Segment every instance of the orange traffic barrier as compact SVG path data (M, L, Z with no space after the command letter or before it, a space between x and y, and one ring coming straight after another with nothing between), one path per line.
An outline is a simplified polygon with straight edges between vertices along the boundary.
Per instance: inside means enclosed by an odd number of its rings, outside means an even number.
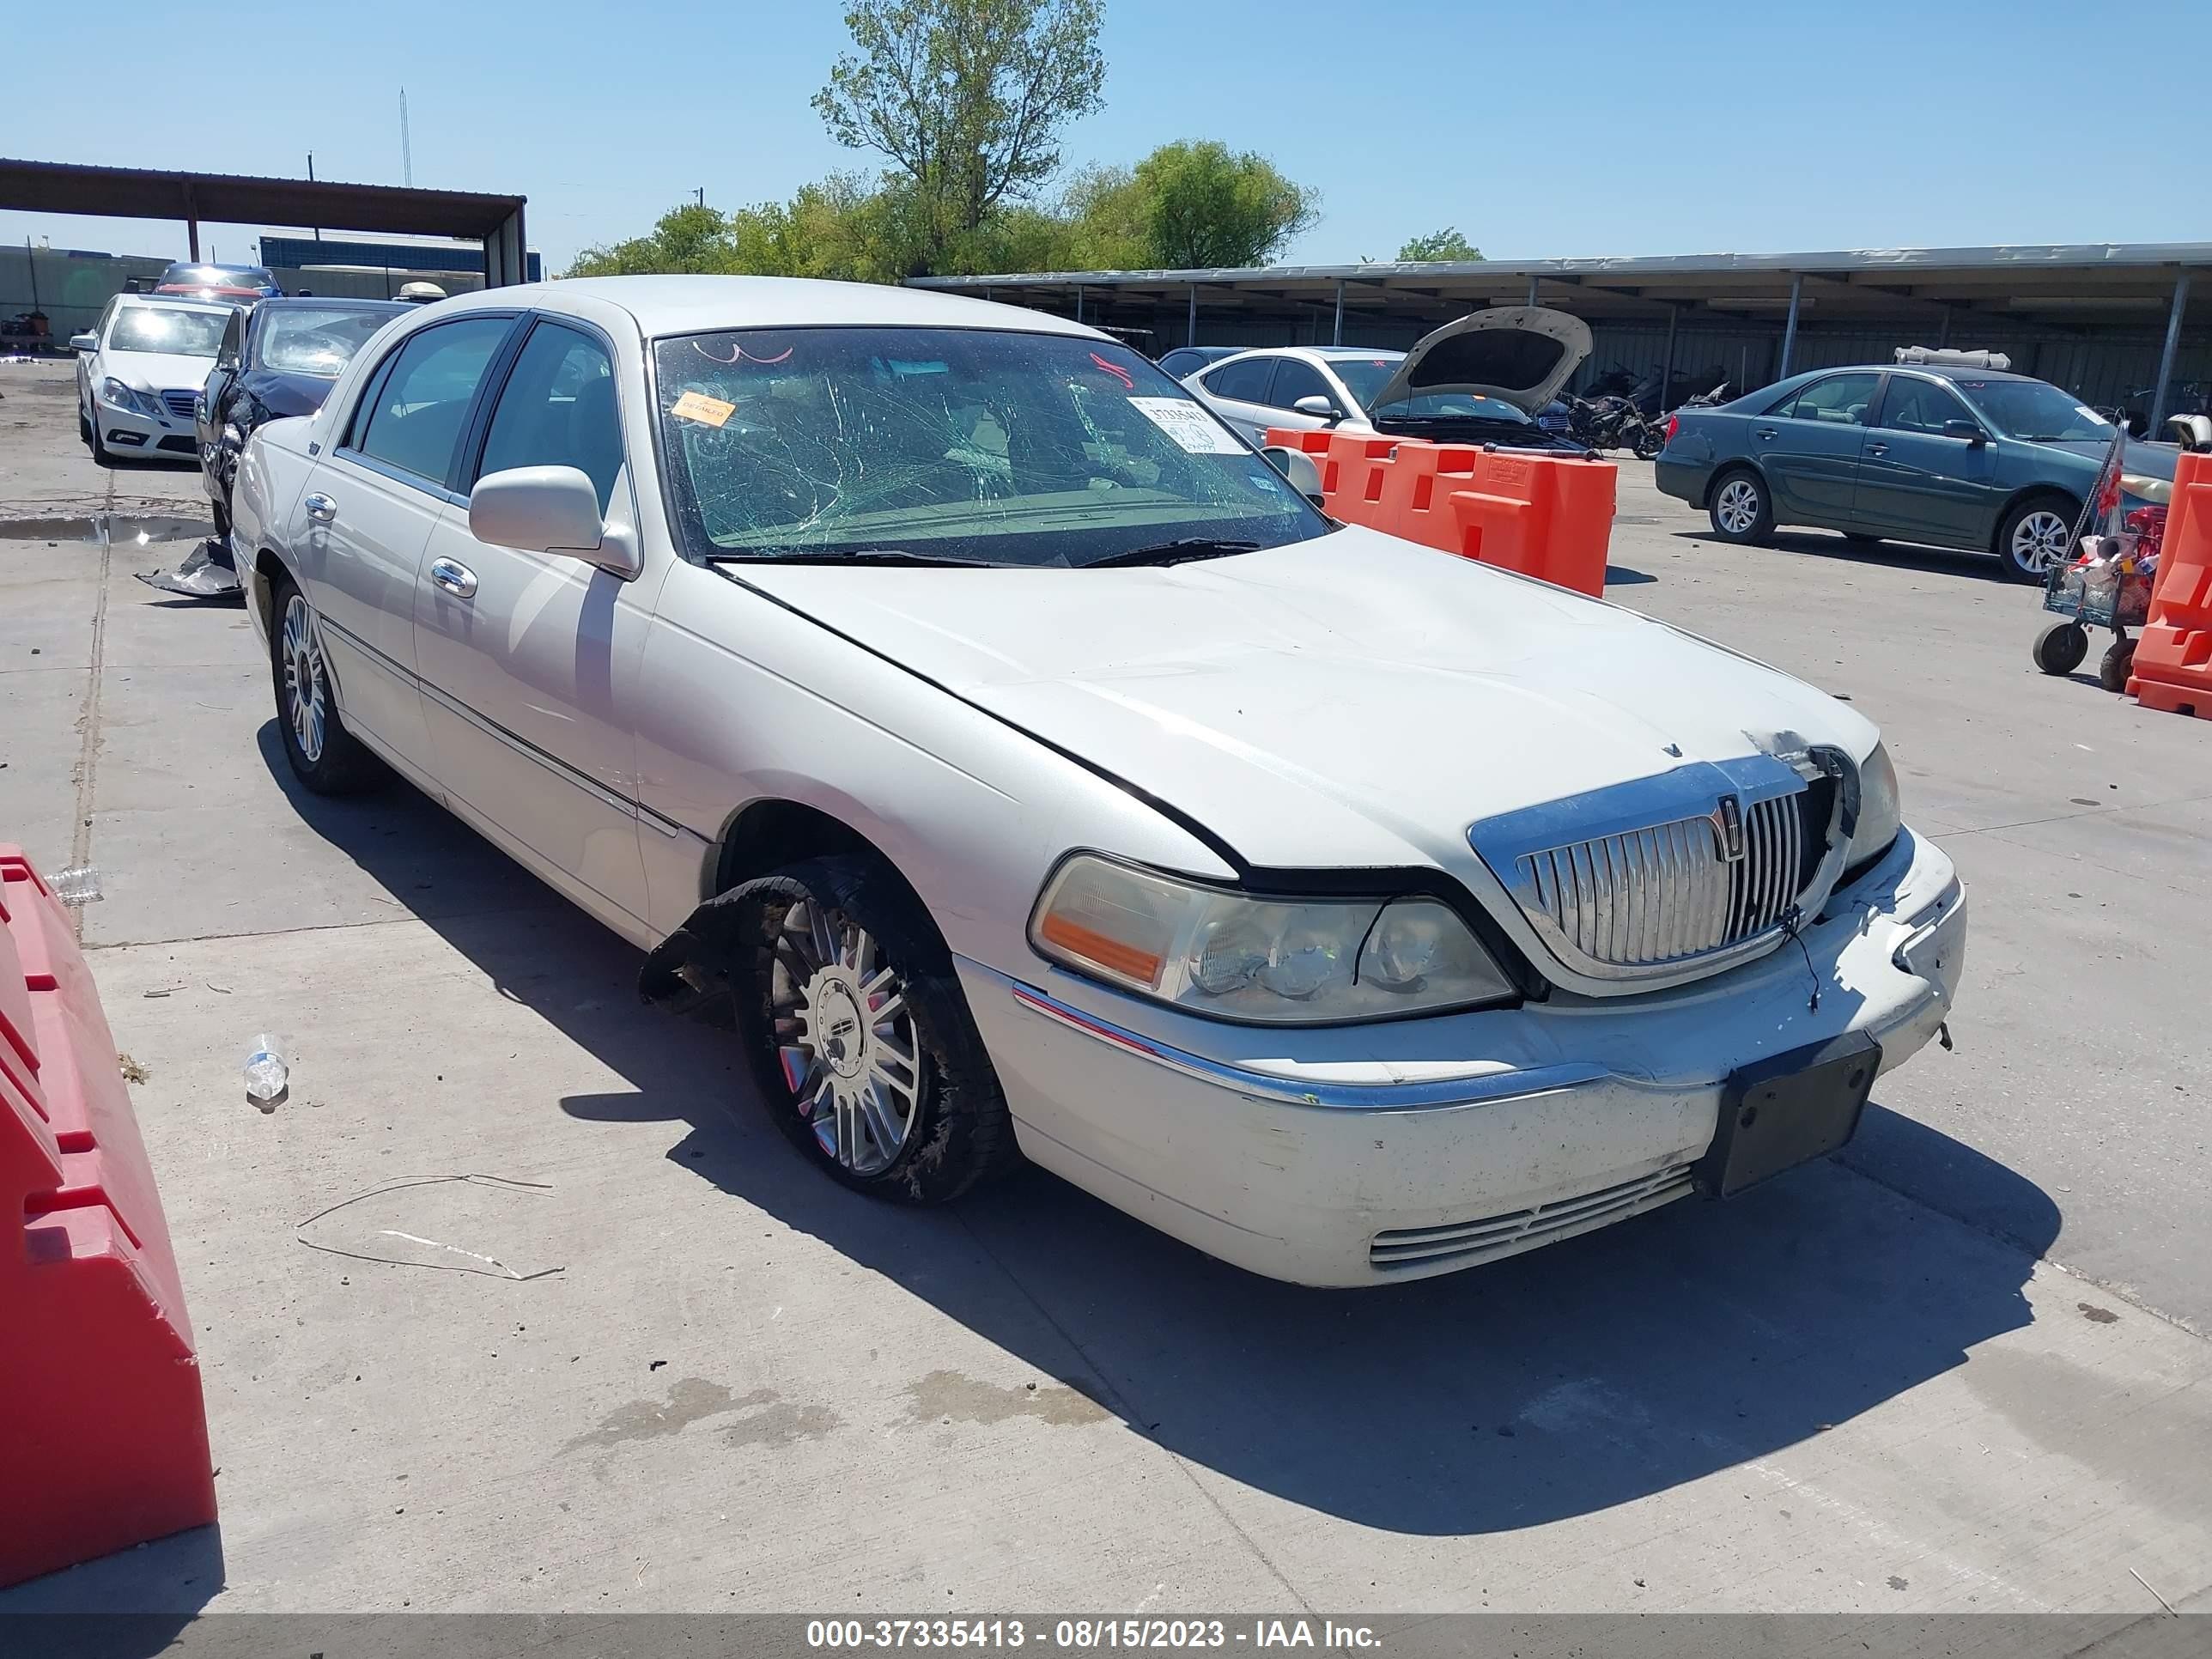
M1339 519L1594 595L1602 594L1618 471L1604 460L1322 430L1270 429L1265 441L1308 453L1321 473L1327 512Z
M2143 707L2212 720L2212 453L2190 453L2179 457L2156 580L2145 623L2138 634L2126 690Z
M14 1499L0 1509L0 1585L215 1520L216 1501L199 1373L174 1255L109 1029L66 915L18 848L0 845L0 1489Z

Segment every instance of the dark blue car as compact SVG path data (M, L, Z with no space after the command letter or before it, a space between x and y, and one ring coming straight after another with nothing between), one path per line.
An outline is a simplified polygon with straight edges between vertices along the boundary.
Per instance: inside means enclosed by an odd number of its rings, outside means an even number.
M198 442L219 547L228 544L231 493L240 458L253 429L270 419L313 414L321 407L338 374L364 343L392 319L413 309L406 303L358 298L272 298L232 315L195 410Z
M1759 542L1782 525L1832 528L1858 542L1892 539L1997 554L2008 576L2039 583L2053 562L2068 556L2072 531L2112 442L2113 426L2058 387L2029 377L1980 368L1917 366L1831 368L1800 374L1714 409L1677 410L1654 470L1659 489L1708 511L1716 534L1732 543ZM2124 465L2133 477L2172 480L2178 450L2129 440Z

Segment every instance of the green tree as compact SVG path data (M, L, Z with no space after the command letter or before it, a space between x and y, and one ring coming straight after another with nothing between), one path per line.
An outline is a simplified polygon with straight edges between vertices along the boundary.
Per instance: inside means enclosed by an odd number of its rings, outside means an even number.
M1057 218L1064 228L1060 269L1102 270L1150 268L1158 265L1152 246L1149 198L1127 167L1109 166L1085 168L1071 178L1058 205Z
M1473 262L1483 259L1481 252L1455 228L1448 227L1443 229L1409 239L1401 248L1396 257L1401 261L1425 262Z
M1165 144L1137 163L1128 175L1152 267L1177 269L1250 266L1265 263L1318 219L1320 194L1288 179L1264 157L1251 152L1233 153L1218 142L1200 141Z
M1104 61L1097 46L1101 0L857 0L844 18L857 51L840 55L813 103L834 137L848 147L876 150L892 161L918 193L911 206L931 253L974 232L1001 205L1030 198L1059 166L1058 135L1068 123L1102 106Z
M696 274L732 270L733 252L725 216L713 209L689 203L664 213L649 234L606 246L589 246L580 252L568 273L573 276L678 272Z

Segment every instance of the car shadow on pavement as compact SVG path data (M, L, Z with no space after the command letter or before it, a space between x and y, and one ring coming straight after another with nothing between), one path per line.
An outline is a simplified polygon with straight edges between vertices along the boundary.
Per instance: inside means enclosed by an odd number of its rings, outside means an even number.
M1854 543L1838 533L1814 531L1783 531L1774 532L1762 546L1769 551L1813 556L1832 561L1972 579L2005 586L2007 580L2000 561L1993 555L1887 540L1873 543ZM1677 539L1724 547L1734 546L1709 530L1680 530L1673 532Z
M1028 1169L945 1211L908 1211L851 1193L805 1164L750 1095L729 1032L647 1009L635 996L640 952L569 907L518 904L421 918L492 981L625 1081L621 1090L547 1098L544 1108L597 1122L677 1126L678 1139L653 1140L675 1164L884 1278L1038 1370L1061 1379L1168 1451L1249 1488L1361 1524L1411 1534L1469 1534L1515 1529L1618 1505L1736 1466L1766 1481L1760 1459L1855 1418L1960 1364L1974 1346L2033 1321L2022 1286L2061 1220L2051 1199L2017 1174L1929 1127L1873 1104L1849 1157L1802 1169L1723 1205L1690 1199L1597 1233L1457 1275L1356 1291L1312 1291L1259 1279L1189 1249L1042 1171ZM404 786L377 802L373 834L361 805L290 793L301 817L403 901L424 858L489 851L469 831ZM1972 1225L1899 1192L1930 1174Z

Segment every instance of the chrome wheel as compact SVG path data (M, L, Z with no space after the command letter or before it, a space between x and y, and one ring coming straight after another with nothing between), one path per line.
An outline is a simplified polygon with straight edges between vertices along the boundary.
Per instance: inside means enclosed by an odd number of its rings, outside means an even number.
M1714 501L1713 514L1722 528L1731 535L1748 534L1759 522L1762 505L1758 488L1751 480L1739 477L1724 483Z
M2008 548L2013 562L2024 573L2040 577L2064 557L2071 542L2072 525L2051 508L2041 508L2023 514L2014 526Z
M301 593L293 592L286 604L280 640L286 714L301 757L311 766L321 759L325 747L328 714L328 682L314 612Z
M800 900L787 908L774 939L770 995L775 1043L782 1075L821 1151L856 1176L878 1175L896 1160L919 1118L928 1078L902 978L873 936L838 911L812 900Z

